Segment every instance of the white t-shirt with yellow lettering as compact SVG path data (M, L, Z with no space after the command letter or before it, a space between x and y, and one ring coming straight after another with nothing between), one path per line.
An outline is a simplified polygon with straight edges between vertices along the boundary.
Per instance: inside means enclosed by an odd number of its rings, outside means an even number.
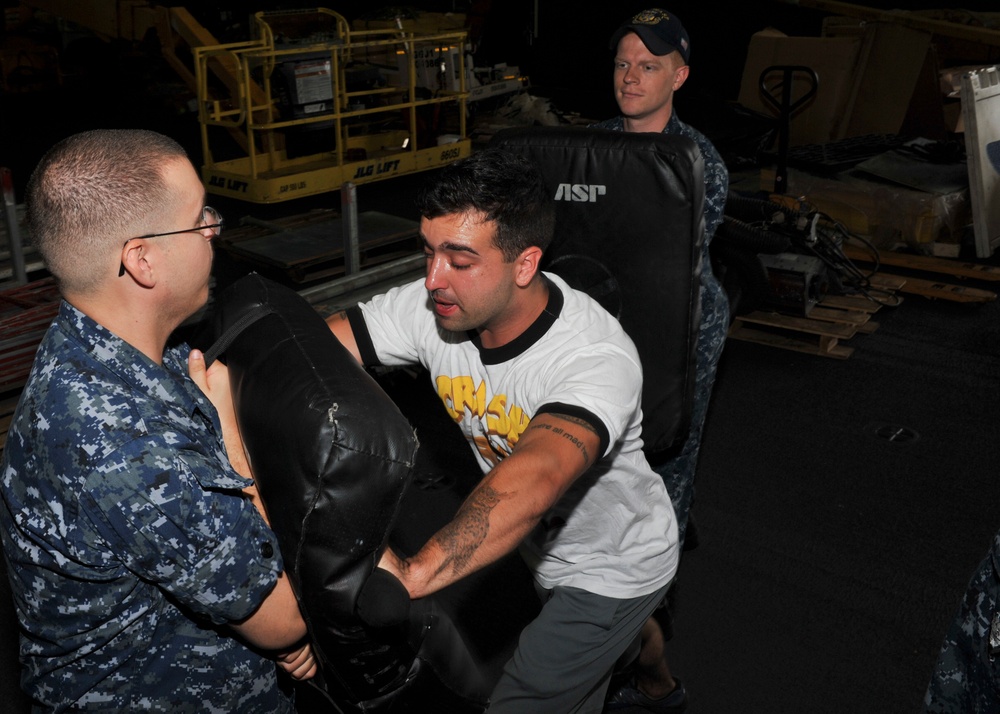
M601 458L573 484L519 548L522 556L542 587L571 586L616 599L649 595L672 579L678 563L677 530L674 513L662 479L646 464L641 441L641 368L635 347L614 317L587 295L571 288L559 277L545 272L550 284L549 304L538 320L515 340L497 349L484 349L473 333L453 333L438 329L422 279L394 289L359 306L371 345L359 334L357 320L352 321L365 364L391 366L421 364L429 371L443 404L469 440L484 473L511 452L532 417L544 412L564 414L587 420L601 436Z

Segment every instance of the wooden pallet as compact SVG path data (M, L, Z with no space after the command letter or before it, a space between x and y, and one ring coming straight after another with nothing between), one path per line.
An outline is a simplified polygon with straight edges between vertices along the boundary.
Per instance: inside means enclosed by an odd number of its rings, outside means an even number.
M809 318L815 320L850 325L854 326L857 333L872 334L878 327L878 323L871 319L873 311L869 310L836 307L824 301L810 311Z
M996 300L997 293L987 290L964 285L958 285L941 281L906 276L898 291L934 299L941 299L954 302L971 303L984 303ZM871 281L893 277L903 277L880 273Z
M902 303L901 293L965 303L981 303L996 300L996 292L965 285L955 284L938 279L888 273L880 271L869 278L871 293L869 297L860 295L828 296L810 311L808 317L795 317L778 313L760 311L735 318L729 332L729 337L822 356L845 359L852 354L854 348L840 343L859 333L870 334L879 326L869 318L883 306L896 306ZM985 281L1000 281L1000 268L933 257L888 252L880 254L880 264L963 279L973 279ZM859 262L875 263L872 253L849 244L844 247L848 257Z
M879 264L941 274L987 281L1000 281L1000 267L985 265L945 258L887 251L879 251L878 258ZM869 250L848 242L843 246L844 254L854 262L875 263L875 259Z
M0 395L20 389L26 381L37 347L58 310L60 298L54 280L47 278L26 285L0 291Z
M829 308L851 311L856 311L865 312L869 314L876 312L885 305L890 305L895 306L900 304L901 299L887 300L884 303L875 301L861 295L831 295L825 297L818 305Z
M997 298L997 293L993 291L949 282L943 280L899 275L883 271L880 266L886 265L950 278L969 279L990 282L1000 281L1000 271L998 267L929 256L883 251L878 255L879 272L871 278L873 286L892 281L901 281L896 290L933 299L941 299L955 302L972 303L991 302ZM868 251L848 242L844 247L845 255L855 262L875 264L875 257Z
M850 339L860 332L868 334L878 326L870 324L870 313L851 309L847 310L826 306L818 306L811 309L809 317L795 317L775 312L757 311L735 317L728 334L729 338L757 343L800 352L839 359L847 359L854 351L853 347L841 344L841 341Z
M3 450L12 415L32 364L37 347L58 310L60 298L55 282L52 278L44 278L21 286L0 290L0 455Z

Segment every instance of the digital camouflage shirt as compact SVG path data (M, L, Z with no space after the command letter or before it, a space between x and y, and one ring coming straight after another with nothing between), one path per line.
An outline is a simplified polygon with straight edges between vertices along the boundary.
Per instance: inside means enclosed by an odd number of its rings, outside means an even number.
M278 687L275 663L251 651L220 625L250 616L272 589L282 568L276 538L241 490L247 482L228 466L216 410L187 375L187 348L168 349L161 367L65 302L39 348L30 377L10 426L0 473L0 534L21 628L22 687L45 710L216 712L291 712L291 705Z

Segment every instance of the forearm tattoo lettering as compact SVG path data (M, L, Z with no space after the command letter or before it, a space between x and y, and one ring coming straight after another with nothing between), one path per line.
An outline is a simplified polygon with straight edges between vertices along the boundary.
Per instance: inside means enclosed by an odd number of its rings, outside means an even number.
M544 422L540 423L533 421L528 425L528 430L535 429L544 429L569 441L575 445L581 453L585 463L590 463L590 455L585 445L578 437L566 430L558 426ZM580 418L561 414L552 414L560 419L581 427L592 433L596 433L596 431L590 423Z

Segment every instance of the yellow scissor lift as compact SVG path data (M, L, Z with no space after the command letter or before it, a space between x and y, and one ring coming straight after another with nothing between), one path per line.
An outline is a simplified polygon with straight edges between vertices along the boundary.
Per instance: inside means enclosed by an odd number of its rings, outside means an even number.
M203 179L210 193L256 203L274 203L341 189L344 185L365 183L442 166L470 154L472 144L466 133L466 80L464 31L418 34L395 29L352 31L344 18L332 10L316 9L256 13L256 40L193 48L203 152ZM426 116L449 117L444 129L425 131ZM298 138L319 149L290 151L289 146ZM227 67L228 82L219 80L218 67Z

